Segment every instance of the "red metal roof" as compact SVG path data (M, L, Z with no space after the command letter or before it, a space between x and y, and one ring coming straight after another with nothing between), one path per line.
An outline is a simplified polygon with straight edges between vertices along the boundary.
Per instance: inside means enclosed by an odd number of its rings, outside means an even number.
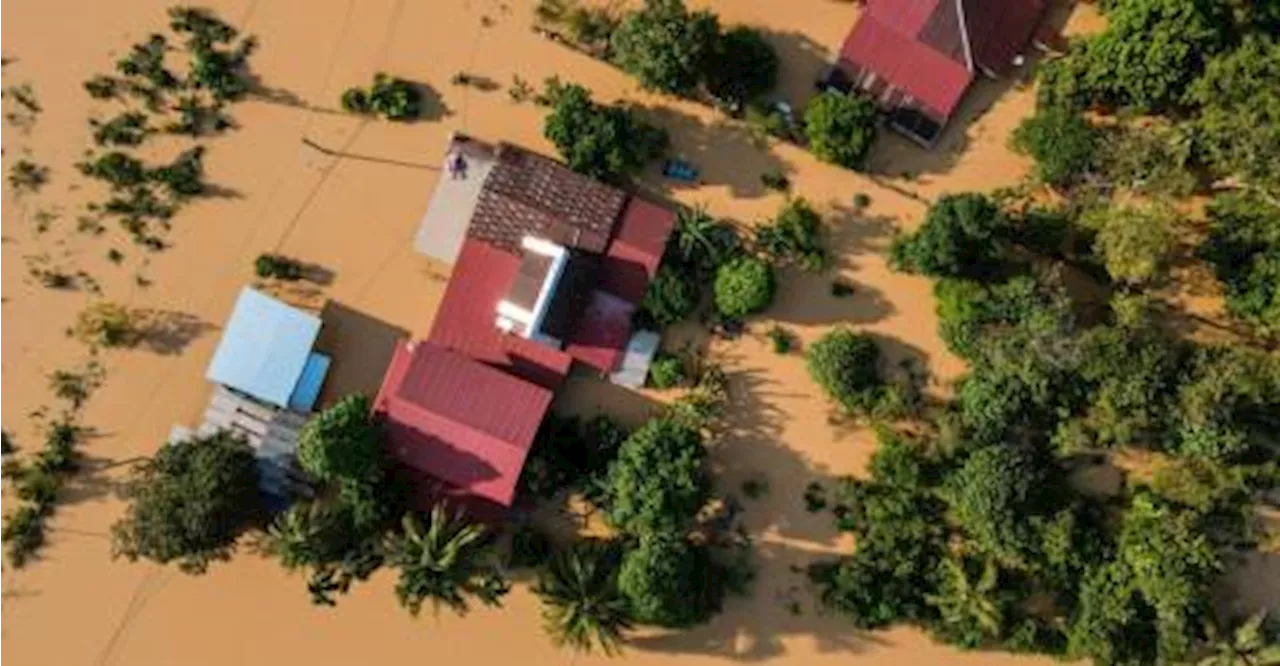
M858 21L841 48L839 59L852 69L874 73L878 81L870 86L873 91L884 90L885 82L900 89L941 120L954 112L975 74L970 68L966 44L975 64L1001 74L1007 70L1013 58L1027 43L1043 9L1043 0L869 0ZM892 95L896 104L900 96Z
M384 420L390 454L405 466L443 482L460 495L472 496L503 506L510 506L524 461L552 399L551 391L428 342L398 344L373 409Z
M468 238L463 244L428 337L430 341L547 388L556 388L568 374L573 358L565 352L513 334L504 334L496 328L497 303L504 298L519 269L520 257L474 239Z
M632 197L625 208L612 241L603 257L599 287L636 305L642 301L649 284L655 276L665 250L667 241L675 224L676 216L673 211L636 197Z

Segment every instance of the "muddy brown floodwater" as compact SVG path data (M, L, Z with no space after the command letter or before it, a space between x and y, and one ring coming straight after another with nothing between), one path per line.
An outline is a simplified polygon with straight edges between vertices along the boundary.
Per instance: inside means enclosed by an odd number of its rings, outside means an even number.
M113 229L98 238L75 231L77 212L90 192L71 166L90 144L86 117L107 112L85 96L80 84L163 24L166 1L9 0L3 12L4 85L30 83L44 109L31 129L3 128L5 168L21 155L52 168L43 191L3 201L3 423L27 451L38 447L27 413L52 401L45 378L49 371L81 362L86 351L63 332L90 296L31 285L23 257L41 254L94 275L110 299L172 314L188 324L164 349L113 351L102 356L109 377L83 413L95 432L84 446L88 468L73 480L39 559L24 569L3 571L3 657L11 665L168 665L396 663L525 664L603 663L603 658L558 653L541 632L536 599L519 584L501 609L412 619L394 603L392 575L380 574L329 610L310 606L302 580L245 550L201 577L111 559L106 531L122 509L112 490L128 460L153 453L175 423L193 423L209 396L203 373L238 288L252 281L251 258L264 251L279 251L323 268L327 283L283 296L326 313L325 341L337 359L324 399L349 390L375 390L386 360L385 344L397 335L426 333L449 270L416 255L410 246L449 133L458 130L547 152L538 108L512 103L504 89L515 74L535 83L552 74L585 84L602 100L630 99L671 131L675 149L701 166L703 184L677 188L649 173L643 184L684 203L706 203L714 213L750 223L773 214L783 199L760 186L761 173L781 169L828 218L838 274L856 287L851 298L830 296L830 276L786 275L777 305L742 340L713 346L733 378L730 429L713 453L726 491L750 477L768 479L768 496L747 502L747 522L758 545L760 574L751 597L735 599L711 624L680 633L643 632L631 642L625 661L640 664L760 662L807 664L1032 664L1033 659L956 652L907 629L867 633L817 611L799 569L820 554L848 548L825 517L805 513L800 499L807 483L861 471L873 444L866 429L835 425L797 355L775 356L762 333L776 321L792 330L805 344L839 323L877 334L891 359L912 359L929 368L940 394L963 368L938 339L929 282L889 271L883 253L894 229L917 225L928 200L945 191L989 189L1016 182L1028 165L1005 148L1006 134L1032 104L1032 94L1008 83L982 83L937 152L926 153L888 136L872 158L878 179L821 164L791 145L758 149L743 132L699 106L642 94L628 77L531 33L532 0L221 0L211 3L225 18L262 40L251 64L271 94L232 107L238 129L208 142L207 173L225 194L189 205L174 219L170 250L146 254ZM725 0L710 4L725 20L765 26L784 59L782 93L797 104L855 19L856 5L822 0ZM340 92L380 69L429 85L441 96L429 120L407 124L364 121L335 111ZM560 407L642 412L651 407L648 395L595 391L575 380ZM462 71L491 80L498 89L459 88L449 78ZM855 192L872 197L866 211L851 210ZM40 214L56 216L46 233L34 231ZM339 158L304 145L303 140L351 155ZM111 247L126 255L120 266L104 258Z

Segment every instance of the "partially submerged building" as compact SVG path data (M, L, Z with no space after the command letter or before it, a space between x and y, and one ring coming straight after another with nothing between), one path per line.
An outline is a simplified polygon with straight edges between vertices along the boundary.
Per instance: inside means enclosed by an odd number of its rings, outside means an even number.
M641 386L659 342L657 332L633 330L632 321L659 266L675 220L675 212L570 170L556 161L509 144L492 145L456 135L415 243L420 252L454 267L427 341L402 345L388 371L374 409L385 419L392 454L439 494L502 509L511 505L522 464L554 393L576 364L626 386Z
M824 84L844 91L857 90L871 95L888 114L890 126L926 147L934 144L957 109L966 91L980 74L993 78L1006 75L1023 62L1023 56L1044 11L1045 0L868 0L855 26L845 40Z

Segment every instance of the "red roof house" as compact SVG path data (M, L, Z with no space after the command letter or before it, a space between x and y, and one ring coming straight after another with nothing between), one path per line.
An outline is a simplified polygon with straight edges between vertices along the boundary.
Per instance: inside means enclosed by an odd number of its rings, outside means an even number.
M383 420L392 457L418 476L428 476L439 484L420 484L424 499L454 498L476 515L488 515L511 505L522 468L553 395L549 390L427 341L402 343L397 347L374 405L374 412Z
M471 194L451 199L472 202L453 219L466 225L449 282L426 341L404 345L396 352L374 407L385 423L392 455L422 481L428 500L446 496L463 499L486 515L510 506L523 463L556 388L564 381L575 361L611 377L633 381L635 352L629 354L634 339L631 322L656 272L675 221L674 212L574 172L556 161L507 144L491 146L459 135L450 148L450 173L436 188L469 188ZM458 164L458 155L465 155L471 164ZM625 361L629 372L617 373Z
M979 72L993 77L1003 75L1013 68L1032 35L1044 8L1044 0L870 0L842 46L828 83L838 88L859 89L872 95L890 114L891 125L927 146L932 144L957 108L964 94Z

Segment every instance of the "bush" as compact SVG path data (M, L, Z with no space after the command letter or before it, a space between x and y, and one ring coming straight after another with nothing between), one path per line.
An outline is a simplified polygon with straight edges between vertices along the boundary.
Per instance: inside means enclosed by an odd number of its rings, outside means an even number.
M116 145L135 146L141 143L150 131L147 125L147 119L144 114L137 112L124 112L104 123L90 120L94 128L94 141L99 145Z
M834 91L824 91L809 102L804 114L805 132L812 151L821 160L849 168L858 168L870 149L876 133L877 115L875 105L871 99L857 94L848 95Z
M368 398L359 394L351 394L342 398L331 406L308 420L299 435L297 457L299 465L311 478L324 483L353 483L372 484L380 481L383 469L384 452L381 429L372 417Z
M746 103L769 93L776 84L780 60L773 48L758 31L745 26L736 26L720 36L706 72L706 86L711 95L735 108L740 108Z
M859 334L845 328L837 328L810 345L806 357L807 367L812 378L831 397L847 408L859 411L871 410L878 401L883 384L879 371L879 348L870 336Z
M406 121L418 118L421 114L422 94L418 88L408 81L380 72L375 74L372 85L366 90L356 87L345 90L341 99L342 107L349 112L378 115L390 120Z
M719 23L715 14L705 11L689 12L682 0L646 0L643 8L626 16L611 36L611 59L622 69L635 77L644 89L683 95L690 95L703 79L709 62L714 55L719 37Z
M663 265L659 269L654 279L650 284L641 303L641 313L660 327L666 327L684 320L693 310L697 303L696 299L697 293L677 270L667 265Z
M109 348L133 346L141 340L143 332L140 327L137 314L124 306L113 302L99 302L86 308L79 313L71 331L73 337L88 345Z
M263 254L258 256L254 263L255 273L260 279L273 278L288 281L294 281L302 278L303 267L300 262L278 254Z
M1098 229L1094 250L1103 259L1107 272L1117 281L1134 285L1150 283L1162 276L1176 242L1172 229L1174 210L1166 207L1141 208L1124 207L1100 210L1086 217L1086 223Z
M804 198L795 198L786 202L772 222L757 227L757 240L761 248L774 260L783 262L794 261L806 270L814 271L821 270L827 262L827 251L821 231L822 219Z
M713 589L713 578L708 576L709 560L705 547L695 546L680 534L653 533L640 536L636 546L624 554L618 576L618 589L627 599L633 616L639 622L666 627L686 627L707 619L719 600L707 597L718 596Z
M16 193L38 192L48 180L49 168L21 158L11 166L7 181Z
M948 480L943 495L950 504L958 522L980 551L993 555L1006 562L1022 562L1034 549L1034 535L1029 518L1037 512L1033 497L1044 494L1045 466L1028 448L1014 444L999 444L982 447L970 454L963 464Z
M253 451L244 440L226 433L164 445L154 457L137 465L122 494L129 504L124 517L111 528L114 555L125 557L132 561L143 558L163 564L176 560L184 571L202 573L212 560L228 558L238 537L263 516L262 498L259 494L257 463Z
M738 319L763 310L772 302L776 286L773 270L767 263L751 257L739 257L720 266L716 273L714 285L714 301L717 311L724 316L733 319Z
M642 169L647 163L661 155L669 142L666 132L641 120L629 109L618 106L604 106L592 102L590 91L579 85L565 85L549 80L546 95L553 109L544 121L544 136L553 143L571 169L599 179L630 176Z
M659 354L652 363L649 371L648 382L651 387L662 390L674 388L684 384L686 377L683 359L677 356L666 354Z
M6 555L10 565L16 568L22 568L43 545L46 513L42 508L31 504L24 504L4 518L2 539L6 546Z
M768 331L768 337L771 343L774 353L781 355L788 353L792 348L794 344L794 339L791 333L781 326L775 325Z
M1225 285L1227 309L1232 315L1252 325L1265 336L1280 333L1280 208L1269 204L1255 196L1224 195L1216 198L1208 208L1208 216L1212 225L1208 238L1199 253L1213 264L1217 277Z
M1080 112L1061 107L1039 108L1034 115L1025 119L1015 131L1012 138L1013 145L1018 151L1031 156L1035 159L1037 177L1044 182L1057 187L1069 185L1090 170L1093 164L1098 144L1098 133Z

